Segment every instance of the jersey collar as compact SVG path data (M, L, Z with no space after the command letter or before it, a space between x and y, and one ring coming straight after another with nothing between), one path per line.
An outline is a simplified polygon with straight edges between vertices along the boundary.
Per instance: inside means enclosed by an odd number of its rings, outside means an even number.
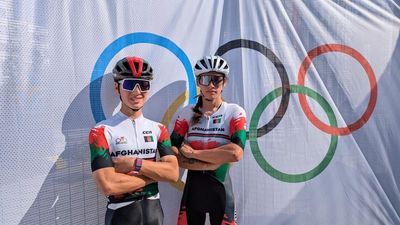
M117 116L121 117L123 119L130 119L129 116L126 115L120 111L117 113ZM137 122L142 120L144 119L143 112L140 116L133 120L133 121Z

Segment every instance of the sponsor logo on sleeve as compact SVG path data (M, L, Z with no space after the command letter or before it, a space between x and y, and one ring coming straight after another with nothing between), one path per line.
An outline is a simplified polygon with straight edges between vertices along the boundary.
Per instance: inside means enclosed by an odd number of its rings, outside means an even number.
M116 145L123 144L127 144L127 140L124 136L120 136L122 137L116 138L115 142L116 140Z

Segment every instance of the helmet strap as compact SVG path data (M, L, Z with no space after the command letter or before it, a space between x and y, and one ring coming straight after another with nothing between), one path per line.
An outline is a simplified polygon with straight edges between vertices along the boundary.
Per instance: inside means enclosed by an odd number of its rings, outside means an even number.
M120 96L121 101L122 101L121 96L120 89L120 85L117 81L118 87L118 93Z

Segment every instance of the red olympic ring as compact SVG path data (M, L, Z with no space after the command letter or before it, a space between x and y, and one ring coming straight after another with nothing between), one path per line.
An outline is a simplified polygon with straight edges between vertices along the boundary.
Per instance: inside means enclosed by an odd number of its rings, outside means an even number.
M315 116L311 110L306 100L306 96L302 94L298 95L300 104L304 112L307 117L316 127L325 132L329 134L336 135L346 135L360 128L367 122L371 115L375 107L377 99L377 85L375 75L370 65L366 59L359 52L352 48L348 46L339 44L325 44L317 47L308 52L307 56L303 61L300 67L298 74L298 86L304 86L305 76L307 71L312 63L312 60L316 57L322 54L329 52L341 52L346 54L352 57L358 61L361 65L367 74L369 80L371 92L370 93L370 97L367 108L363 115L355 122L345 127L336 128L328 125L324 123Z

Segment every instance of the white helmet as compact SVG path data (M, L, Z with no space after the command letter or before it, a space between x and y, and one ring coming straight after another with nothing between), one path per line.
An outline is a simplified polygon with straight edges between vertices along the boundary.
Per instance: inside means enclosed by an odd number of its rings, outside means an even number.
M213 71L224 74L226 78L227 77L229 72L229 67L226 61L222 57L218 56L210 55L211 56L206 56L202 59L198 60L194 67L194 72L197 77L201 74Z

